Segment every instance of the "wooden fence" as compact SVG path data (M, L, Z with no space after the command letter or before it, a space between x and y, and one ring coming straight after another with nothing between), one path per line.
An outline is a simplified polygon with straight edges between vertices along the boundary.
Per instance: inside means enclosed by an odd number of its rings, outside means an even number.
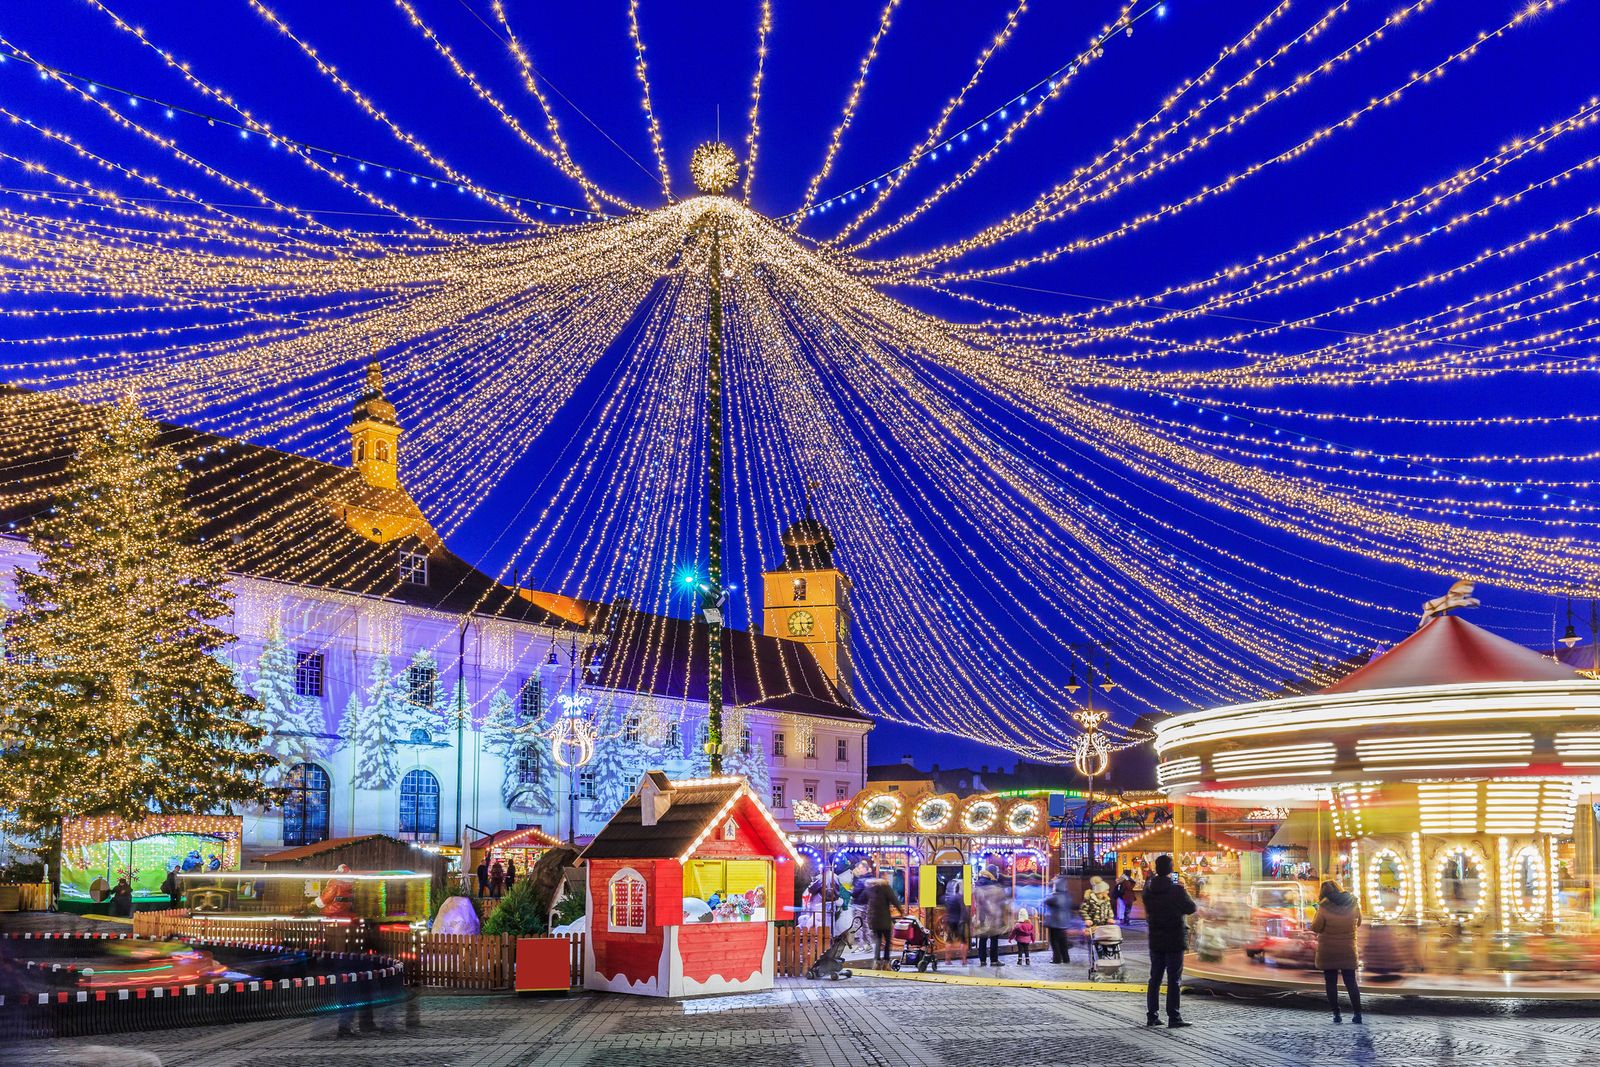
M791 925L780 925L775 928L776 934L776 948L775 975L779 977L803 977L808 969L828 946L831 940L825 928L821 927L802 928Z
M503 990L513 988L517 937L510 935L446 935L411 929L372 930L359 923L326 923L309 919L243 920L226 918L191 917L182 909L135 913L134 933L152 937L191 937L261 941L296 948L313 948L331 951L373 951L399 960L404 965L407 984L452 989ZM569 978L573 987L582 985L583 934L559 935L571 945Z

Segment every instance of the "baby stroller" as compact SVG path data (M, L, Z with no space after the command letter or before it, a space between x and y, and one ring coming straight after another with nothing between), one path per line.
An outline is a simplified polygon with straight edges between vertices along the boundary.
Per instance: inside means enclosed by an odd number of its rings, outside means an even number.
M837 931L828 946L806 971L806 977L811 980L826 978L832 980L846 979L852 976L852 970L844 966L843 954L853 941L853 935L859 932L861 928L859 920L852 922L847 920L836 926Z
M1126 976L1125 965L1121 950L1122 934L1120 927L1112 922L1092 927L1089 932L1090 948L1090 963L1087 977L1092 981L1124 981Z
M930 968L937 971L937 960L932 951L932 939L927 930L914 917L904 916L894 923L892 937L904 942L900 957L891 961L891 969L897 971L906 966L914 966L919 973Z

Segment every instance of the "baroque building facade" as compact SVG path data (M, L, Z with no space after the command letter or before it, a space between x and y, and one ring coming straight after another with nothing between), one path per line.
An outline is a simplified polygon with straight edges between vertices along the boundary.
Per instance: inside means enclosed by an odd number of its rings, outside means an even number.
M239 638L227 651L238 685L260 698L267 745L278 761L272 782L289 790L281 808L243 811L247 847L257 851L342 836L383 833L424 842L457 843L463 835L532 825L563 837L586 837L604 825L650 768L681 777L705 772L706 643L703 623L637 611L628 602L595 603L499 582L452 553L404 487L404 432L375 363L350 421L350 465L326 463L173 425L161 437L190 474L188 497L205 521L205 539L225 553L235 599L232 617L220 622ZM827 564L804 577L836 589L829 643L786 632L794 605L766 611L764 628L724 632L725 770L746 775L786 827L863 786L871 721L849 702L845 577L815 554L828 532L808 517L784 532L785 557L764 585L795 591L790 563ZM15 571L38 563L26 539L27 516L47 504L52 477L60 477L82 409L41 395L30 415L58 413L63 430L57 449L0 465L0 597L12 604ZM595 728L591 760L582 767L562 766L548 734L576 698ZM6 469L27 471L7 485Z

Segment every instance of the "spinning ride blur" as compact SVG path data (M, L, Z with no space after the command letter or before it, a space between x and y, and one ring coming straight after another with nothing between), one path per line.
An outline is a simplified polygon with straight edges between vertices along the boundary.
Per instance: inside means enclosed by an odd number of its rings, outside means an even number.
M1364 914L1363 968L1390 980L1397 991L1535 996L1600 996L1600 922L1595 910L1597 778L1600 774L1600 683L1454 616L1439 616L1380 657L1318 693L1180 715L1156 727L1160 782L1174 800L1175 821L1195 827L1220 809L1266 804L1291 808L1285 826L1298 828L1296 879L1257 880L1202 901L1199 976L1293 986L1308 977L1296 971L1309 966L1316 879L1332 876L1355 893Z

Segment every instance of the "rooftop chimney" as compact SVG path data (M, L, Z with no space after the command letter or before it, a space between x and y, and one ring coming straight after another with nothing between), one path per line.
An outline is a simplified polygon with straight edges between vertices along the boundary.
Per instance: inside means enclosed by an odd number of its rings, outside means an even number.
M655 826L671 807L671 783L663 771L648 771L642 777L639 789L641 816L641 825L648 827Z

